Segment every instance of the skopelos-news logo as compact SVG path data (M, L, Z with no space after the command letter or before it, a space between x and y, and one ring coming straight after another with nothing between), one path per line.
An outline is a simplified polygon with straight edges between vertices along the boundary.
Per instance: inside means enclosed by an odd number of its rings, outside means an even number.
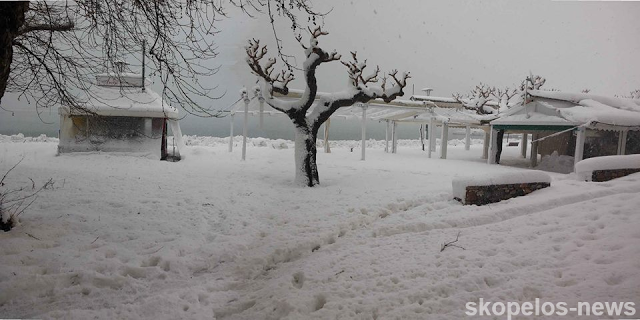
M636 314L635 302L578 302L577 305L570 306L565 302L542 302L538 297L532 302L496 302L486 301L481 297L478 302L467 302L465 305L466 309L465 314L471 317L476 316L495 316L499 317L506 316L506 319L510 320L515 316L567 316L571 317L580 316L632 317Z

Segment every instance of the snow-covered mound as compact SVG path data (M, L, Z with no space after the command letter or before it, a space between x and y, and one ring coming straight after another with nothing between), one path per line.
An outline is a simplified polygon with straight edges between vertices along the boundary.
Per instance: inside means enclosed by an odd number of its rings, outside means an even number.
M521 172L514 172L498 174L493 173L489 174L476 174L466 177L463 176L453 179L452 183L453 193L453 197L459 199L465 199L466 189L469 186L485 186L510 184L533 183L539 182L544 183L551 183L551 177L546 173L539 171L523 171Z
M0 142L16 142L20 143L27 142L53 142L58 143L58 138L47 137L45 134L41 134L40 136L36 137L25 137L24 134L20 133L19 134L11 135L10 136L6 135L0 135Z
M210 146L208 147L229 145L229 137L218 137L198 136L184 135L185 145L192 146ZM247 144L259 147L267 147L277 149L289 148L293 148L294 142L290 140L276 139L259 137L255 138L247 138ZM329 140L330 148L358 148L361 144L361 140ZM399 139L397 142L399 147L404 147L421 148L422 142L418 139ZM375 149L385 149L385 141L381 140L367 139L365 147ZM451 139L447 141L449 146L464 146L465 142L463 139ZM242 142L242 136L234 136L234 146L241 146ZM470 139L471 145L483 145L483 139ZM322 139L317 139L317 145L320 146L324 143ZM436 145L440 147L441 139L436 138ZM428 140L423 141L426 144ZM389 146L392 144L389 141Z
M575 171L580 178L591 182L593 171L600 170L630 169L640 169L640 154L636 155L624 155L610 156L596 157L583 160L579 162L575 165Z
M574 171L574 157L565 155L559 155L557 151L554 151L551 155L547 155L542 158L536 169L539 170L550 172L564 173L566 174L570 173Z

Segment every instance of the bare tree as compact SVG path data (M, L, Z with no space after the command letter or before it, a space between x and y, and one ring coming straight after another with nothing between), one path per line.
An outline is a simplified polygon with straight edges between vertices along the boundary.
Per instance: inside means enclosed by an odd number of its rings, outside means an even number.
M236 7L250 16L259 13L269 14L272 25L278 17L286 18L294 29L300 28L297 16L307 16L315 22L316 16L323 16L314 11L309 0L177 0L155 1L125 0L106 1L92 0L77 0L73 1L32 1L0 2L0 100L8 92L16 92L39 108L60 104L85 111L83 104L91 93L95 72L118 71L114 66L116 62L143 56L147 59L146 74L159 78L164 88L163 95L170 103L182 106L185 111L202 116L214 116L217 112L198 104L194 98L201 96L217 99L220 93L214 85L206 85L204 80L218 71L211 61L218 55L213 38L218 32L217 21L228 16L226 9ZM280 49L280 44L277 40L281 59L288 63L287 57ZM143 68L141 61L137 61L138 66ZM143 43L149 43L143 51Z
M523 80L518 88L512 88L507 87L503 90L481 83L466 95L462 95L458 93L454 94L453 98L462 105L465 109L475 111L478 115L483 115L506 111L510 108L523 102L527 91L532 90L540 90L546 79L537 75L531 74Z
M492 93L493 97L497 100L499 106L499 110L502 112L507 110L513 106L521 102L518 96L520 91L516 88L504 87L506 88L503 90L495 88Z
M286 114L291 120L295 127L295 164L296 168L295 181L300 184L311 187L318 184L319 180L316 162L316 140L319 127L335 112L342 107L350 106L358 102L365 103L374 99L380 99L389 102L404 94L403 90L409 77L408 73L398 74L396 69L380 78L380 70L377 66L371 74L366 74L367 60L359 61L356 52L351 52L352 61L340 61L348 70L349 84L347 89L341 92L325 95L318 95L318 89L316 77L316 69L322 64L340 60L342 56L335 51L327 52L318 45L318 38L328 34L319 27L313 30L309 29L310 39L308 46L304 44L300 35L296 37L305 52L306 59L303 65L305 88L301 97L295 101L287 101L274 97L275 92L286 96L289 92L288 84L295 78L291 70L275 72L276 58L264 59L268 52L267 46L261 46L259 40L250 40L246 48L247 62L253 73L259 77L265 101L273 108Z
M521 82L520 86L520 90L523 94L525 91L532 90L540 90L543 85L545 84L546 80L546 79L538 75L529 74L531 75L527 77L526 78L526 79Z
M629 95L616 95L616 97L631 99L640 99L640 89L635 89L637 90L631 91Z
M466 95L462 95L458 93L454 94L453 98L462 105L465 109L474 111L480 115L491 114L495 112L496 108L487 104L492 100L491 98L495 93L495 89L480 82L470 93Z

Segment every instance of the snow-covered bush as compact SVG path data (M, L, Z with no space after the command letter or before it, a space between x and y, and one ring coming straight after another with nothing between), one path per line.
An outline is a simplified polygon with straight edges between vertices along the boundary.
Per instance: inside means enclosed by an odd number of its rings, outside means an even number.
M31 179L31 187L10 188L6 187L5 181L8 175L19 165L22 160L20 160L4 174L0 180L0 230L7 232L19 224L19 216L36 200L38 192L53 185L53 180L49 179L42 187L36 189L35 183Z

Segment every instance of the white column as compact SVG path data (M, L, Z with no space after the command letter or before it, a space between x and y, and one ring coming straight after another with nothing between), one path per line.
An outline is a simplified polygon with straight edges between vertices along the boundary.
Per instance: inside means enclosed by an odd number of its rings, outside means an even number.
M329 135L330 121L330 117L324 124L324 149L325 153L331 153L329 142Z
M184 159L185 144L183 140L183 137L180 126L178 121L174 119L171 119L167 121L170 126L175 138L175 144L178 150L178 155L177 155L179 158Z
M230 118L231 119L230 124L230 128L229 147L229 152L232 152L233 148L234 129L234 123L235 113L231 113Z
M385 152L388 153L389 151L389 138L390 130L389 130L390 125L390 121L388 120L386 120L385 137Z
M422 151L425 151L425 143L426 125L424 124L420 124L420 139L422 147Z
M396 121L392 121L392 153L397 153L397 135L396 128L397 126Z
M623 131L619 131L618 151L617 154L620 155L624 155L626 152L626 148L627 132L629 131L624 130Z
M150 118L145 118L144 124L145 126L145 135L149 138L151 138L153 136L152 123L152 119Z
M361 130L362 136L362 147L361 145L362 151L361 160L365 161L366 145L366 116L367 104L362 104L362 126Z
M482 159L488 159L489 150L490 136L488 130L484 129L483 128L484 132L483 151Z
M246 149L248 130L248 109L250 100L248 98L246 91L244 91L243 93L244 105L245 103L244 112L243 131L243 135L242 156L242 160L246 160Z
M465 150L470 150L470 125L466 125L465 129Z
M446 159L447 155L448 139L448 124L447 122L443 122L442 128L441 143L441 147L440 158L442 159Z
M536 133L532 134L532 140L536 142L532 142L531 153L531 167L534 168L537 166L538 156L538 148L539 142L535 141L540 138L540 134L539 133ZM582 157L582 156L583 155L579 156Z
M583 127L579 127L578 129L577 127L576 142L574 157L574 165L583 159L584 155L584 146L586 135L586 129Z
M489 151L487 163L490 164L495 164L496 162L497 146L497 134L498 134L497 130L492 127L494 126L491 126L490 134L490 138Z
M528 142L528 134L526 133L522 133L521 148L521 154L522 158L526 158Z
M263 128L264 116L264 99L261 94L257 97L259 97L259 127L262 131Z
M435 118L431 116L430 121L428 127L428 136L429 142L428 140L429 145L428 152L428 158L432 158L432 152L434 151L435 147Z

